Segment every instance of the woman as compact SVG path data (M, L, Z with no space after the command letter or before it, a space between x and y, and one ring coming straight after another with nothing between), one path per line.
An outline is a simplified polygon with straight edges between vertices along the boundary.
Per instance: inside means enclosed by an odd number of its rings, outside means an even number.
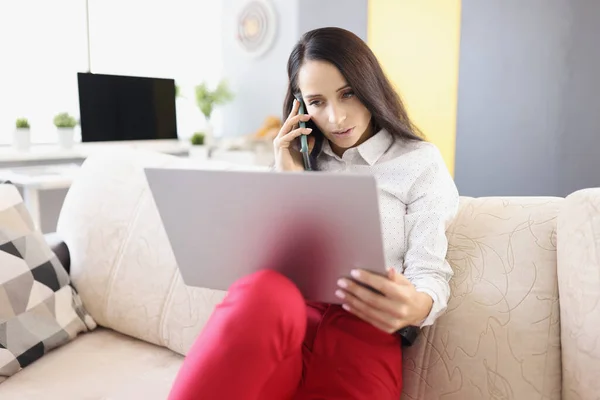
M171 399L399 399L402 387L401 346L397 331L405 326L430 326L447 306L451 270L445 259L447 248L445 228L457 211L458 197L456 188L437 149L422 139L373 54L364 42L352 33L338 28L323 28L306 33L292 51L288 63L289 86L283 112L290 113L274 142L277 171L300 171L304 168L297 144L299 135L308 135L312 159L317 170L373 173L378 183L386 257L390 269L386 278L360 270L352 271L356 280L378 289L383 294L376 294L347 279L341 279L336 294L342 301L343 306L306 302L292 282L276 272L262 271L242 279L232 286L189 352L172 389ZM308 115L298 115L299 104L295 95L302 95ZM299 121L307 122L307 128L298 128Z

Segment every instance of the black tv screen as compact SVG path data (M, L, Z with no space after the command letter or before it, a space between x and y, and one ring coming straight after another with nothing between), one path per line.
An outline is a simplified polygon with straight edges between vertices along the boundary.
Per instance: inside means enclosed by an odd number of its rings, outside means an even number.
M177 132L175 97L175 83L173 79L125 76L85 73L78 73L78 80L80 115L82 142L166 139L177 139Z

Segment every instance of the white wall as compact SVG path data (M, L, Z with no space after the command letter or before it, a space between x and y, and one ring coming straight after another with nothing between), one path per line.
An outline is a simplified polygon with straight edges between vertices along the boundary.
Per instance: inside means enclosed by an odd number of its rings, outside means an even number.
M194 87L204 80L215 84L221 76L222 65L220 33L222 2L213 0L169 0L155 1L133 0L90 0L90 20L92 49L92 72L101 73L146 76L175 79L186 98L177 100L178 135L183 138L188 137L196 130L202 128L204 120L196 105Z
M238 10L247 0L223 0L224 11L222 36L223 40L223 61L224 74L232 84L236 94L235 101L222 109L222 135L229 136L251 134L258 130L267 116L273 115L281 118L283 102L287 85L287 60L292 49L302 34L309 30L326 26L336 26L351 30L366 41L367 33L367 0L270 0L276 10L278 21L278 31L277 38L271 50L259 59L254 59L243 52L235 39Z
M254 59L244 53L236 41L238 11L247 0L89 0L91 55L92 72L116 74L175 78L186 97L177 101L178 134L185 138L204 126L204 121L195 104L194 86L204 80L214 84L222 77L228 80L235 94L235 101L215 111L216 135L234 136L254 133L269 115L281 116L281 108L287 83L286 64L290 51L302 33L310 29L331 25L346 27L366 39L367 19L367 0L329 0L324 4L319 0L271 0L276 9L278 20L277 37L271 50L262 58ZM77 72L88 71L87 58L85 0L1 0L0 5L0 54L7 59L0 63L0 144L10 142L15 120L19 116L29 117L31 124L35 142L52 142L56 140L52 119L57 112L66 111L78 116Z
M193 87L204 79L214 82L220 78L222 71L221 43L220 39L221 1L199 0L170 0L154 1L132 0L89 0L92 72L175 78L188 98L177 100L179 136L188 137L194 130L202 127L203 120L195 105ZM15 120L19 115L30 118L34 140L38 142L51 142L56 140L52 119L57 112L66 111L78 116L77 72L87 72L87 57L85 0L1 0L0 5L0 89L0 144L10 142Z
M85 2L76 0L54 0L50 1L18 0L2 0L0 4L0 88L0 143L10 141L16 118L22 116L27 117L30 121L35 141L55 140L52 120L55 114L64 111L74 112L78 109L76 72L86 68L85 22Z
M255 59L245 53L240 47L236 40L238 11L246 0L223 0L223 23L222 27L223 61L224 74L230 83L235 93L234 101L222 109L222 132L215 132L224 136L236 136L250 134L258 130L267 116L272 115L280 117L287 82L286 63L290 52L298 37L298 0L271 0L276 9L278 21L277 36L272 48L261 58Z
M175 78L188 98L177 100L178 127L180 136L185 137L203 125L203 119L195 105L193 87L204 79L214 84L221 78L229 79L237 96L230 106L215 111L216 134L237 135L255 132L267 115L280 115L287 82L286 63L291 48L306 30L329 25L342 26L366 38L366 0L328 0L325 6L318 0L273 0L279 16L279 32L274 46L264 59L252 60L241 51L235 41L236 9L241 0L89 0L92 65L93 72ZM78 114L78 102L76 72L87 71L85 0L0 0L0 144L10 142L15 118L23 114L31 119L35 141L56 141L51 117L60 110ZM45 191L41 198L43 232L53 231L66 191Z

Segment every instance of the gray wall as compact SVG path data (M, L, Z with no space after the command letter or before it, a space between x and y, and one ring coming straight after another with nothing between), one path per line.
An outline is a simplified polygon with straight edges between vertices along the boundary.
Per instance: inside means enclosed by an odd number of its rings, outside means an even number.
M462 11L455 178L461 194L471 196L504 195L565 195L577 189L600 185L600 112L599 80L600 62L600 47L597 39L600 35L600 2L564 0L549 1L545 0L463 0Z
M329 0L325 1L309 0L271 0L276 10L278 21L277 25L278 33L274 45L264 56L255 59L244 53L236 41L237 12L245 0L223 0L223 77L228 80L235 94L235 99L221 109L221 132L216 133L227 137L250 134L259 129L268 115L281 116L287 81L286 65L290 52L302 33L315 28L327 26L338 26L352 31L366 40L367 26L367 0Z
M568 53L569 72L568 77L568 86L563 101L565 119L560 142L559 156L560 162L558 192L562 194L569 193L584 187L600 186L600 1L592 0L571 0L572 4L571 9L572 31Z
M368 6L368 0L300 0L299 19L299 35L314 29L329 26L340 27L351 31L367 42Z

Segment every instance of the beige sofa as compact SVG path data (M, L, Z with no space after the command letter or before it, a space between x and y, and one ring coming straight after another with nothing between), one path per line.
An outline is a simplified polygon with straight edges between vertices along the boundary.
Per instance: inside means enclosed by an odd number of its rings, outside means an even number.
M569 399L600 399L600 189L590 189L573 194L567 198L462 198L458 216L449 228L450 245L448 258L454 268L453 295L448 312L430 329L426 329L413 347L404 352L405 399ZM61 213L58 230L70 249L72 280L88 310L102 328L83 335L32 364L0 385L0 400L46 399L165 399L184 355L205 323L214 306L225 296L223 292L184 286L141 170L143 166L178 166L188 162L171 156L140 152L125 152L117 154L91 156L87 161L67 197Z

